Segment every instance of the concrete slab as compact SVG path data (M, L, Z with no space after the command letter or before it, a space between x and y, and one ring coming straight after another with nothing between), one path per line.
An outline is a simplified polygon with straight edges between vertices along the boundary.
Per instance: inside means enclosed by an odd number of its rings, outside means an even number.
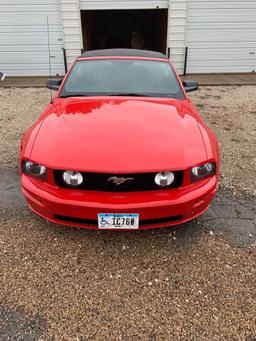
M0 87L19 87L23 88L32 87L45 87L46 81L50 77L8 77L2 82L0 82ZM56 77L51 77L54 78L58 78Z
M198 81L200 86L206 86L223 85L227 86L242 85L256 85L256 73L247 73L243 74L193 74L180 77L183 79L189 79L193 80ZM46 80L50 77L8 77L2 82L0 82L0 87L45 87Z
M190 79L198 82L200 86L205 86L210 85L208 86L221 85L229 86L240 85L256 85L256 73L246 73L242 74L193 74L180 77L183 79Z

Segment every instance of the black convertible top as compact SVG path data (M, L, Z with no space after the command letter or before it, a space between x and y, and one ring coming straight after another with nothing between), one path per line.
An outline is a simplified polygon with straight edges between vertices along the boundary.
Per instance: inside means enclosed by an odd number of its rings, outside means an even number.
M126 56L139 57L154 58L167 59L167 56L159 52L146 50L128 49L102 49L100 50L94 50L88 51L82 54L81 57L98 57L111 56L115 56L119 57L120 56L124 57Z

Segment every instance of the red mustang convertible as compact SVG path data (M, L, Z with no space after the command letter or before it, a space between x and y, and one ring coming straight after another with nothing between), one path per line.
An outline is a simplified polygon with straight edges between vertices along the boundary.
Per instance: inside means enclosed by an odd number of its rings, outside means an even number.
M214 134L205 124L186 94L197 89L197 82L181 81L167 57L157 52L138 50L116 49L86 52L76 60L63 81L52 79L47 82L47 87L58 91L56 96L47 107L38 120L25 134L22 140L20 160L22 190L30 207L35 213L52 222L79 227L99 229L126 230L156 228L184 223L200 215L207 210L216 192L219 168L219 153L218 144Z

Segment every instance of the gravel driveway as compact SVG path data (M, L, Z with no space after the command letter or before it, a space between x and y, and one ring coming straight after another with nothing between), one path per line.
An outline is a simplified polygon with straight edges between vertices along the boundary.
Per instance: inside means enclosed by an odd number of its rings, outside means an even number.
M256 341L256 198L255 185L256 105L255 86L238 87L204 87L191 97L205 120L216 133L220 142L222 158L221 183L219 193L208 212L194 221L174 229L115 233L107 231L88 231L59 226L46 222L30 213L20 193L17 160L19 142L23 132L37 117L49 99L49 93L43 89L0 89L0 131L1 135L0 148L1 175L0 180L0 340L23 341L34 341L137 340L156 341L160 340L187 341Z

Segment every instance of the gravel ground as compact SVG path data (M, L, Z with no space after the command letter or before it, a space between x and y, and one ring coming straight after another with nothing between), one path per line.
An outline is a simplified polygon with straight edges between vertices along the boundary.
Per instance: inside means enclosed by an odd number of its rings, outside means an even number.
M255 94L256 90L256 86L237 86L231 87L217 86L215 87L202 87L198 92L191 94L191 99L206 122L216 134L220 143L221 155L221 186L227 187L238 193L245 192L251 195L256 195L255 182L256 154L255 156L256 134L256 98ZM23 133L36 119L49 101L49 92L45 89L32 88L22 89L14 88L6 89L0 88L0 100L1 104L0 119L0 132L2 139L0 146L0 164L9 167L17 166L19 144Z
M37 117L49 99L48 91L41 89L0 89L1 110L0 115L0 161L1 165L0 196L0 341L92 341L96 340L151 341L256 341L256 215L255 176L252 171L255 161L255 104L254 87L239 87L206 87L191 96L205 120L216 133L221 144L222 158L222 171L221 188L210 210L198 219L175 229L162 229L153 231L117 232L79 230L51 224L33 215L27 208L18 189L19 185L17 162L19 142L23 132Z
M0 290L0 307L5 306L2 314L3 328L0 332L0 339L5 340L3 336L10 336L12 341L85 340L127 340L220 341L254 341L256 337L256 267L255 263L256 251L255 246L241 249L231 245L221 235L208 232L197 222L187 224L176 230L165 229L154 231L116 233L88 231L59 227L32 216L28 211L17 213L17 206L14 212L8 212L8 228L6 232L6 223L0 224L1 236L1 261L3 285ZM14 323L17 317L22 323L22 328ZM15 339L16 335L22 335L21 339ZM23 335L35 336L30 338Z
M256 159L255 147L256 143L256 86L245 86L221 87L203 87L197 92L191 95L192 100L201 115L210 128L214 131L220 144L221 158L221 177L220 181L221 185L227 188L231 188L235 194L240 194L245 192L251 195L256 195L255 177Z

